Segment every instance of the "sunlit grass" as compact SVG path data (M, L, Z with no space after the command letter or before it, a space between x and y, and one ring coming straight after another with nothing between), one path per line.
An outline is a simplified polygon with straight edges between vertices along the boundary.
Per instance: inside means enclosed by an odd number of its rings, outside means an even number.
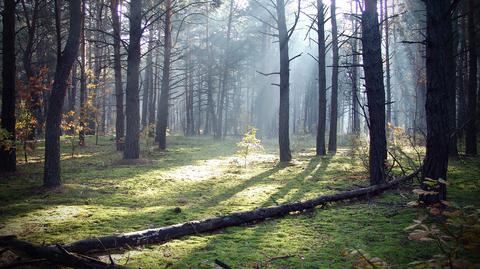
M336 156L315 157L312 137L292 138L294 161L290 164L278 164L276 141L264 140L265 152L249 155L246 167L243 159L236 155L235 138L216 143L210 138L188 138L171 136L168 141L169 149L165 152L154 150L142 153L143 162L134 164L122 163L122 155L115 151L111 138L101 138L99 145L95 146L93 137L88 138L86 147L78 148L75 157L71 158L68 144L62 144L62 169L63 187L54 191L41 190L42 178L41 143L28 164L20 164L18 174L3 177L0 182L0 234L16 234L21 238L39 243L68 242L85 238L152 228L244 210L301 200L367 185L368 177L361 161L353 157L348 148L341 148ZM270 220L257 224L231 228L200 236L191 236L160 245L148 246L112 256L132 267L153 268L214 268L213 260L220 259L235 268L344 268L349 264L339 254L344 248L359 247L385 259L396 268L402 268L417 257L429 257L431 249L407 240L403 229L411 223L417 211L404 207L414 197L406 190L397 190L370 201L362 201L348 205L336 204L304 214L294 214L278 220ZM450 178L453 183L449 191L452 199L478 204L480 159L465 158L451 162ZM182 212L175 211L178 206Z

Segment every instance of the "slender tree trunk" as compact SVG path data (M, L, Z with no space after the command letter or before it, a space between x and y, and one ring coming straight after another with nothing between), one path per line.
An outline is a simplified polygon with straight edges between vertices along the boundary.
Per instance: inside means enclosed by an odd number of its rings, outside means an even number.
M170 94L170 73L171 59L172 39L171 35L172 27L172 0L165 0L165 23L164 27L165 31L164 36L164 54L163 73L162 80L157 119L157 139L159 143L159 149L164 150L166 149L166 136L168 121L169 102Z
M280 95L279 118L279 138L280 161L283 162L289 162L292 158L290 149L289 128L289 90L290 92L289 83L290 83L289 76L289 65L290 61L289 56L289 48L288 44L289 40L288 32L286 24L285 11L285 5L284 0L276 0L276 5L277 21L279 37L280 63Z
M318 43L318 59L319 101L318 122L317 126L316 145L316 156L326 155L325 135L326 129L326 68L325 61L326 51L324 26L325 22L324 13L324 6L322 0L317 0L317 29L318 37L317 41Z
M351 77L352 89L351 98L352 98L351 102L352 106L352 133L356 136L360 136L360 110L359 103L360 99L358 83L358 66L357 68L358 62L358 43L357 38L352 39L353 44L352 45L352 73ZM352 17L352 25L353 27L352 31L356 37L357 33L356 35L358 24L356 19ZM355 15L358 11L358 7L356 2L354 2L355 8ZM353 13L353 6L350 11Z
M142 128L144 128L148 125L149 105L151 93L153 91L152 87L153 67L153 27L150 27L149 36L148 48L148 52L146 61L145 76L145 82L143 86L142 111Z
M140 65L140 42L142 35L142 0L131 0L130 5L130 15L129 19L130 25L130 37L128 49L128 59L126 93L126 131L125 142L124 159L139 159L139 133L140 129L139 84L139 77L140 73L139 69Z
M209 134L212 129L214 133L217 128L216 124L217 122L215 111L214 101L213 94L213 81L212 58L212 51L210 43L209 14L209 5L207 5L206 10L206 22L205 26L206 38L205 37L207 56L207 79L206 77L207 83L207 115L205 125L205 134Z
M62 109L68 84L68 78L72 67L78 52L82 20L82 15L81 0L71 0L69 5L70 9L70 25L68 37L63 52L58 52L58 55L54 81L50 95L46 122L45 145L45 152L44 175L43 181L45 187L55 187L61 185L60 156L60 140L61 130L60 126L62 117ZM61 48L56 48L60 50Z
M72 86L71 91L69 95L68 102L68 111L75 111L75 107L77 90L77 64L74 62L71 73L71 82Z
M124 150L123 141L125 130L124 99L123 87L122 82L122 70L120 48L121 50L121 38L120 31L121 27L118 13L119 1L121 0L111 0L110 5L111 14L112 18L113 40L114 54L114 68L115 86L116 108L116 121L115 125L116 139L116 147L118 151Z
M16 80L15 45L15 12L16 0L5 0L2 21L3 25L2 38L3 42L2 77L3 86L2 95L2 103L0 120L1 128L4 128L9 134L11 140L15 141L15 122L16 124L15 111L16 91L15 84ZM7 148L0 146L0 172L12 172L16 170L16 154L15 147Z
M464 137L464 129L462 128L465 123L467 119L467 111L466 94L465 92L467 84L465 83L467 75L466 74L466 66L467 62L465 48L466 50L465 25L465 17L460 18L457 27L458 31L459 46L457 51L458 55L457 71L458 69L457 78L458 97L457 104L457 111L458 115L457 126L458 130L457 135L457 140L463 141ZM463 13L465 9L465 3L459 3L460 7L460 13Z
M336 16L336 5L335 0L331 0L331 12L332 34L332 51L333 55L332 80L331 106L330 128L329 137L329 143L328 148L329 152L336 153L337 149L337 130L338 108L338 64L339 60L338 43L338 34Z
M84 23L82 23L81 37L80 50L80 105L80 120L79 143L80 147L85 145L85 129L87 125L86 120L87 122L87 115L86 111L85 104L87 100L87 89L86 66L86 51L85 30Z
M149 99L148 118L148 122L150 125L155 123L156 117L155 119L156 113L155 109L156 107L157 94L158 84L158 61L159 57L158 52L155 51L155 61L154 65L155 67L154 69L152 65L152 78L151 82L152 84ZM154 136L154 133L151 133L152 137Z
M450 0L426 0L427 25L427 40L426 53L427 85L426 113L427 125L427 144L422 177L435 180L441 179L446 180L448 164L448 148L449 138L448 107L449 87L451 87L451 79L450 75L454 74L452 39L452 26L450 12ZM435 195L424 195L420 197L421 200L428 203L446 199L446 188L445 184L439 184L439 188L434 190L439 193ZM422 188L426 190L432 190L428 184L422 184Z
M225 100L227 93L228 82L230 65L229 61L230 53L230 44L232 28L233 14L234 1L230 0L229 13L228 21L227 26L227 31L225 52L223 60L223 68L221 80L220 99L217 111L217 129L214 135L215 138L218 139L223 137L222 133L223 127L222 128L224 119L223 118L224 108L228 109L225 104Z
M477 60L475 24L476 23L475 12L475 0L468 0L468 16L467 31L468 41L469 63L468 61L469 68L467 100L467 106L468 122L466 128L466 155L477 155L477 131L476 127L477 121L477 84Z
M390 31L389 26L390 28L388 13L388 2L389 1L385 0L384 9L384 13L385 17L384 21L385 29L385 50L386 58L385 56L386 76L386 80L387 114L387 123L392 123L392 106L391 79L391 74L390 70L391 66L390 61L390 44L389 35Z
M362 30L363 58L365 78L365 84L368 102L370 143L369 152L369 163L370 181L371 185L382 184L385 180L385 161L387 156L386 145L385 118L385 91L383 81L383 68L381 50L381 41L377 10L377 0L365 0L365 9L362 15Z
M186 123L186 135L191 136L195 135L194 120L194 110L193 75L193 69L191 57L191 48L187 48L186 57L185 76L186 74L185 93L185 101ZM189 39L187 37L187 43L190 43Z
M457 88L456 80L457 82L457 73L456 75L457 67L457 60L454 58L451 62L454 67L448 70L452 72L449 82L450 84L449 88L448 105L448 115L449 129L448 133L452 134L449 138L449 157L458 157L458 149L457 144L458 144L456 131L457 121L456 102ZM451 45L452 53L452 58L457 53L457 49L459 41L458 38L458 34L452 39L452 47ZM451 21L452 26L451 27L452 34L458 23L456 18ZM457 7L454 13L454 18L458 17L459 12Z

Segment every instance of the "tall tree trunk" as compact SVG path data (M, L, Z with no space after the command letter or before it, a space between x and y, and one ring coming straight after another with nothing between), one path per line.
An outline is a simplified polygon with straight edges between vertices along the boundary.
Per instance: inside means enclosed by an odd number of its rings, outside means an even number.
M385 17L384 21L385 29L385 52L386 58L385 56L386 76L386 84L387 118L387 123L391 123L392 121L392 104L391 81L391 77L390 66L391 68L390 59L390 49L389 34L390 30L389 27L388 2L389 1L385 0L384 9L384 13Z
M385 91L383 81L383 68L381 50L381 41L377 10L377 0L365 0L365 9L362 14L362 34L363 56L365 79L365 84L368 102L370 143L369 152L369 163L370 181L371 185L382 184L385 180L385 161L387 156L386 145L385 118Z
M466 82L467 78L466 72L467 68L466 53L465 20L464 16L458 19L457 31L458 33L459 44L457 52L458 56L457 71L458 69L457 78L457 87L458 91L457 110L458 115L457 126L458 131L457 134L457 140L463 141L464 137L464 130L463 126L467 119L467 110L466 95L465 91L468 86ZM461 13L465 12L465 3L459 3L460 14Z
M330 128L329 137L329 143L328 148L329 152L336 153L337 149L337 130L338 108L338 64L339 60L338 43L338 34L336 16L336 4L335 0L331 0L331 12L332 34L332 51L333 55L332 80L331 106Z
M110 5L111 14L112 18L113 38L114 56L114 68L115 86L116 108L116 121L115 125L116 139L116 147L118 151L123 150L124 148L122 140L123 141L125 130L124 99L123 87L122 82L122 70L120 48L121 50L121 36L120 32L121 28L120 21L118 13L119 1L121 0L111 0Z
M148 123L149 107L150 98L153 86L152 80L153 76L153 27L150 27L149 34L148 48L148 52L146 61L145 76L145 81L143 86L142 111L142 128L146 127Z
M449 81L454 73L452 39L452 26L450 12L450 0L426 0L426 5L427 21L426 54L427 86L426 113L427 127L427 144L422 177L435 180L441 179L446 180L448 164L448 144L449 140L448 105L449 89L452 85ZM439 184L439 189L434 189L439 193L435 195L421 195L420 200L428 203L446 199L446 188L445 184ZM428 184L422 184L422 188L426 190L432 190Z
M453 68L449 69L452 73L449 81L450 85L448 88L449 89L448 104L448 115L449 129L448 133L451 134L449 138L449 157L458 157L458 149L457 145L458 143L456 130L457 124L456 100L457 92L457 72L457 61L454 56L454 59L452 61ZM453 55L456 55L459 41L458 34L454 34L457 35L453 38L451 47ZM455 10L454 14L455 20L454 18L451 22L452 25L451 30L453 34L453 29L456 29L457 23L458 25L457 19L459 12L458 5Z
M477 155L477 132L476 128L477 120L477 101L477 61L476 40L475 25L476 21L474 17L475 17L475 0L468 0L468 15L467 34L468 38L469 66L468 84L467 101L467 106L468 122L466 128L466 155Z
M16 0L5 0L4 4L4 8L2 21L3 25L2 38L3 42L2 79L3 83L1 115L0 120L1 128L4 128L9 134L11 140L15 141L15 125L16 121L15 112L16 90L15 85L16 79L15 46L15 12ZM6 148L0 145L0 172L12 172L16 170L16 154L15 147L10 148Z
M164 50L164 54L163 73L162 80L157 119L157 138L159 145L159 149L164 150L166 149L166 134L168 122L169 101L170 95L170 73L171 59L172 39L171 35L172 29L172 0L165 0L165 15Z
M355 38L353 38L351 42L353 42L352 47L352 59L351 76L352 90L351 94L352 116L352 133L356 136L360 136L360 109L359 104L360 100L358 82L358 60L359 54L358 49L357 31L358 23L356 19L352 15L352 27L353 27L352 31ZM358 11L358 6L356 2L352 2L355 6L355 15ZM353 13L353 7L351 7L351 13Z
M186 135L191 136L195 135L194 120L194 110L193 75L193 69L191 56L192 52L190 46L191 46L189 38L189 33L187 33L187 46L185 58L186 58L185 63L185 78L186 76L185 83L185 102L186 124Z
M215 111L213 93L213 81L212 58L212 51L210 43L209 19L209 5L207 5L206 10L206 29L205 27L206 34L205 43L206 41L207 61L207 79L206 77L207 83L207 115L205 125L205 129L204 133L208 135L212 129L214 133L217 128L216 124L217 122Z
M230 53L230 44L232 28L233 14L234 1L230 0L229 10L229 14L227 26L226 46L223 61L223 68L221 80L220 99L217 111L217 129L213 136L218 139L223 137L222 132L225 128L222 127L224 119L223 118L224 108L228 110L228 106L225 105L225 100L227 93L228 82L230 65L229 61Z
M276 4L277 22L279 38L280 64L280 95L279 118L279 138L280 161L283 162L289 162L292 158L290 149L289 128L289 90L290 92L289 83L290 83L289 76L289 65L290 61L289 56L289 48L288 44L289 40L288 32L286 24L285 9L285 5L284 0L276 0Z
M139 69L140 65L140 42L142 35L142 0L131 0L130 5L130 15L129 19L130 25L130 34L128 50L128 57L127 61L128 65L127 70L126 99L126 129L124 159L139 159L139 133L140 129L139 78L140 73Z
M68 84L68 78L72 67L78 52L82 20L82 13L81 0L70 0L70 25L68 37L63 52L58 52L57 62L54 80L49 100L46 123L45 142L45 157L43 182L45 187L54 187L61 185L60 168L60 140L61 130L60 126L62 117L62 109Z
M324 6L322 0L317 0L317 26L318 40L317 38L318 46L318 78L319 82L318 86L319 96L319 105L317 130L316 141L316 155L326 155L325 135L326 127L326 69L325 60L326 52L325 37L324 26L325 22L324 13Z
M79 143L80 147L85 145L85 137L86 131L85 131L87 124L87 113L85 104L87 100L87 93L86 62L86 48L85 31L85 27L83 22L82 25L81 35L80 52L80 109L80 120Z
M148 110L148 124L150 125L155 124L155 106L156 102L157 86L157 72L158 58L158 54L156 50L154 50L151 54L155 53L155 62L154 64L152 59L151 69L150 72L151 72L150 79L150 85ZM155 74L154 71L154 65L155 67ZM154 136L153 132L151 135Z

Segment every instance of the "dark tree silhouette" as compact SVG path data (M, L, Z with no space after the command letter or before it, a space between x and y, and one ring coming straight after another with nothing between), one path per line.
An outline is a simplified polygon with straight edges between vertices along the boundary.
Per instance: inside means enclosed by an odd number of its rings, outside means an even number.
M79 48L82 19L82 11L81 0L72 0L70 3L70 24L68 36L63 52L57 51L57 63L55 71L54 82L50 95L47 113L45 139L45 153L44 176L43 181L45 187L55 187L61 185L60 152L60 142L62 113L62 109L68 84L68 79ZM61 16L57 10L57 22ZM56 50L62 50L58 45ZM58 26L56 31L61 32ZM62 37L57 36L58 40Z
M477 72L477 54L475 26L476 25L475 14L475 0L468 0L468 15L467 30L469 59L468 64L469 68L467 96L467 112L468 118L466 130L466 154L471 155L477 155L477 132L476 128L477 120Z
M385 161L387 156L386 143L385 120L385 92L383 78L383 68L381 50L381 38L377 10L377 0L365 0L365 8L362 14L362 26L363 64L365 76L365 84L368 102L370 144L369 153L369 163L370 183L373 185L385 182Z
M426 156L424 162L422 177L435 180L444 179L445 181L447 176L448 160L449 127L448 118L448 100L451 75L454 74L452 38L451 7L450 0L426 0L426 7L427 19L426 54L427 86L426 106L427 135ZM446 186L443 184L439 184L438 194L434 195L421 195L421 200L428 203L446 199ZM432 190L428 184L422 184L422 188L426 190Z
M10 139L15 140L15 105L16 93L15 84L16 80L15 55L15 12L16 0L7 0L4 2L2 39L3 41L3 50L2 85L3 83L2 99L1 116L0 120L1 128L3 128L9 133ZM5 148L0 145L0 172L11 172L16 170L16 152L14 147L10 148Z
M325 135L326 125L326 71L325 58L326 54L325 33L324 29L325 21L324 10L324 5L322 0L317 0L317 32L318 36L317 40L318 46L318 81L319 79L318 90L319 92L318 119L316 141L316 156L326 155Z
M139 133L140 129L139 80L141 51L140 44L143 30L141 25L142 21L142 0L131 0L130 5L130 14L129 18L130 28L130 33L127 63L128 61L127 73L126 96L126 133L125 140L124 159L139 159Z
M116 104L116 121L115 126L116 142L117 150L123 150L123 145L122 141L124 137L125 128L124 103L124 96L122 82L122 69L120 49L121 49L121 38L120 31L121 27L118 12L119 0L111 0L110 4L110 8L112 19L113 38L114 58L113 56L114 64L115 90Z
M331 104L329 141L328 148L329 152L336 153L337 149L337 130L338 108L338 75L339 70L338 66L339 60L338 35L337 23L336 16L336 4L335 0L331 0L331 12L332 34L332 51L333 55L332 72L332 81Z
M288 47L289 39L289 31L287 30L285 14L285 5L284 0L276 0L276 4L277 22L279 39L280 59L280 96L279 119L279 138L280 160L282 162L289 162L292 158L290 149L289 126L289 99L290 89L289 85L290 81L290 70L289 45Z
M170 70L171 66L172 32L172 0L166 0L165 5L164 38L164 54L163 73L161 85L161 91L158 108L157 121L157 132L156 134L159 145L159 149L164 150L166 149L166 135L168 120L169 101L170 95Z

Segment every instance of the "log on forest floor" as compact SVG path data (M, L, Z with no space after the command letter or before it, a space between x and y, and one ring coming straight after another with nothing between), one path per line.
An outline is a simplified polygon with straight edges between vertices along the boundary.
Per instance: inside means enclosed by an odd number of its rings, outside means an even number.
M411 174L382 184L339 193L330 195L320 196L314 199L298 202L241 212L237 212L222 216L196 221L192 221L159 228L145 230L122 234L82 240L71 243L64 246L67 251L79 253L98 252L104 252L115 249L123 249L152 244L162 243L185 236L214 231L223 228L230 227L262 220L281 217L293 212L301 212L331 202L336 202L350 199L367 198L377 195L387 190L392 188L405 181L410 180L417 176L421 167Z
M246 211L232 213L228 215L197 221L193 221L164 227L122 234L82 240L65 245L40 246L19 240L14 236L0 237L0 246L22 253L33 259L44 259L52 263L75 268L127 268L113 263L108 264L96 259L83 255L85 253L102 253L114 250L121 250L144 245L162 243L185 236L199 234L214 231L220 229L268 219L281 217L293 212L301 212L331 202L337 202L352 199L369 198L379 194L417 176L421 169L421 167L411 174L383 184L342 192L336 194L320 196L314 199L298 202Z
M53 246L42 246L19 240L14 236L5 236L0 238L0 246L10 249L22 258L33 258L30 260L20 260L6 265L0 266L0 268L22 268L28 264L37 265L40 263L48 261L51 264L66 266L71 268L80 269L127 269L127 267L121 266L113 263L112 259L110 263L101 262L100 260L76 253L72 253L66 250L61 245Z

